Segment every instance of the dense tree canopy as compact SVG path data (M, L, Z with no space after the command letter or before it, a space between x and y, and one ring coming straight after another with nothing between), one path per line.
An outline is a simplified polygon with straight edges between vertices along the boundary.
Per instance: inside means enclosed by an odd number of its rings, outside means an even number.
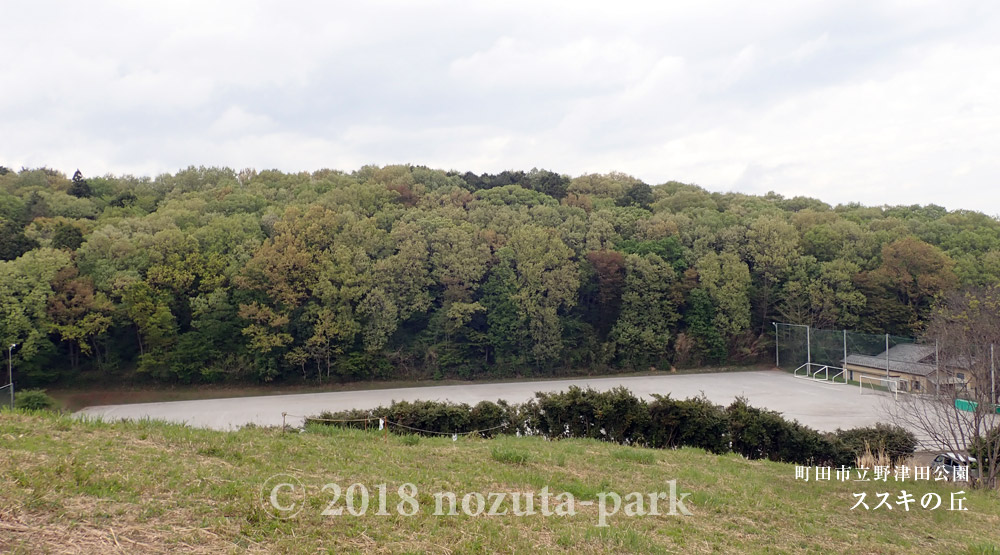
M583 367L613 370L751 360L764 355L772 320L904 334L921 333L939 299L958 288L1000 284L1000 221L982 214L930 206L830 206L816 199L715 193L678 181L652 186L620 172L571 177L540 169L477 175L398 165L298 173L196 167L156 177L66 175L46 168L0 171L0 340L22 345L15 355L20 380L37 383L88 378L96 382L127 379L191 382L230 380L345 380L381 377L463 377L542 374Z

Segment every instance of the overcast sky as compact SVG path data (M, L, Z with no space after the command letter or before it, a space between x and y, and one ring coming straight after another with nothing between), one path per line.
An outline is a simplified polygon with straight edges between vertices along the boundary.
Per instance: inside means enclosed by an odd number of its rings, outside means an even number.
M929 204L1000 213L1000 3L951 1L721 2L479 2L292 2L122 1L5 2L0 25L0 164L15 168L46 165L69 173L155 175L193 165L268 168L295 171L329 168L352 170L366 164L410 163L479 173L538 167L572 175L619 170L654 184L676 179L712 190L814 196L830 203Z

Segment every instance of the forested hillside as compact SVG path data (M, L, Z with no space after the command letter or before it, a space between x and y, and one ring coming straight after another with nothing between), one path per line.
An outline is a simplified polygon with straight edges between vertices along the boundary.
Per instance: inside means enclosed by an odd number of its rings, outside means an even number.
M573 368L640 369L751 361L767 356L773 320L908 335L919 334L938 294L957 287L1000 282L1000 222L984 214L929 206L831 206L811 198L714 193L675 181L653 187L622 173L568 177L540 169L478 176L412 166L365 167L352 173L324 170L312 173L194 168L155 178L66 176L50 169L0 171L0 340L20 345L14 352L15 380L27 385L81 379L110 382L136 378L172 382L240 380L343 380L397 377L475 377L550 374Z

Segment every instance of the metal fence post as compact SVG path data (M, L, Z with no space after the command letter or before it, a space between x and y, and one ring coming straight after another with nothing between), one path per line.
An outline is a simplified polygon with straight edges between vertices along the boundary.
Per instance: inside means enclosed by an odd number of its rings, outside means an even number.
M935 395L939 397L940 395L940 375L939 352L939 344L937 338L935 341L935 368L936 366L935 375L935 383L936 381Z
M8 367L10 394L10 407L12 411L14 408L14 384L12 376L12 349L18 345L16 343L10 345L8 349Z
M806 325L807 353L807 375L811 376L811 351L810 326Z
M889 334L886 334L885 337L886 359L886 375L887 381L890 377L889 370L890 366L889 343Z
M779 349L779 330L777 322L773 322L775 329L775 351L776 367L780 368Z
M845 373L844 379L846 383L848 377L846 374L847 370L846 365L847 367L847 359L848 355L847 344L847 331L846 328L843 332L843 369Z

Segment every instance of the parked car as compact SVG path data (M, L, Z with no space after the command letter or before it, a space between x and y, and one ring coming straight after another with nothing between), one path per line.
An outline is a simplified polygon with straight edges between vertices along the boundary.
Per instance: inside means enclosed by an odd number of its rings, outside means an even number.
M937 473L937 469L941 468L943 473L950 479L954 476L955 468L963 466L968 466L968 480L972 481L980 477L980 471L978 467L978 462L974 457L949 452L937 454L931 464L932 472Z

